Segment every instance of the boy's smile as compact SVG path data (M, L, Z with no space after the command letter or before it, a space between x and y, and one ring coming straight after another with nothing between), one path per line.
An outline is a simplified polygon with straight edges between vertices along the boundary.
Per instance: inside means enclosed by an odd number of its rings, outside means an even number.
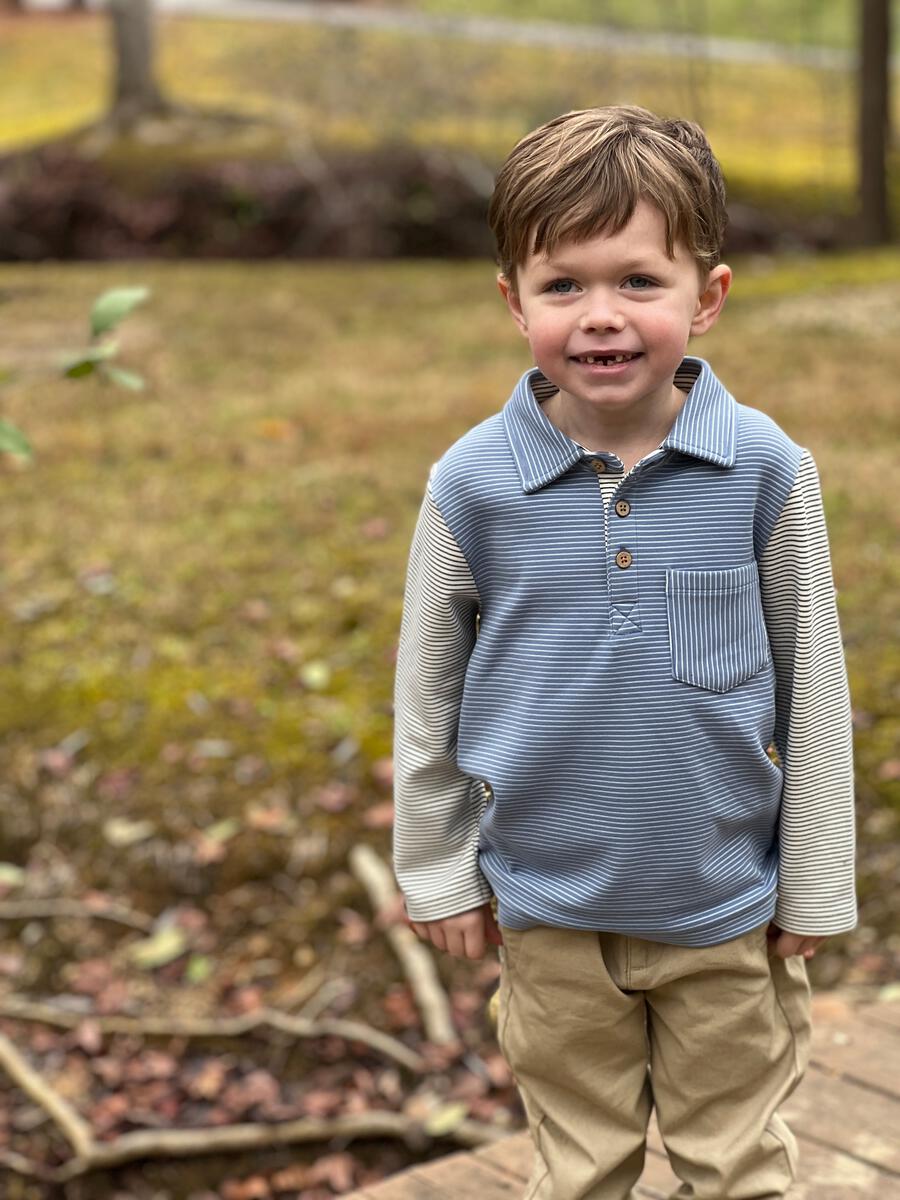
M628 223L616 234L601 233L584 241L560 243L551 254L532 255L518 268L515 292L502 276L498 282L516 322L529 342L537 368L560 390L545 406L546 414L568 434L593 449L617 449L663 440L685 398L672 384L690 336L705 333L717 319L732 279L729 267L721 265L704 272L684 247L676 244L674 260L666 255L664 215L654 206L641 200Z

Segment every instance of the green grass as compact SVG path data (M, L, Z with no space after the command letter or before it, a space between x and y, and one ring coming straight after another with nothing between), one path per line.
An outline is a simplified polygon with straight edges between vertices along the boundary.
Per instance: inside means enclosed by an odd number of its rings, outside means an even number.
M367 149L389 141L410 142L434 150L470 151L495 167L520 135L563 110L605 103L640 103L665 114L689 116L702 122L726 171L732 198L795 214L847 214L854 208L854 81L850 72L819 72L783 64L741 65L636 57L612 50L601 55L570 49L498 45L364 30L169 17L160 20L160 74L169 92L195 104L233 107L279 121L280 134L257 143L219 141L190 147L194 157L303 154L311 143L330 148ZM108 87L107 31L100 16L73 20L41 18L3 22L0 43L0 149L57 136L103 112ZM146 152L164 158L177 152L164 143ZM900 123L900 88L894 90L896 115ZM630 5L634 21L647 9ZM900 193L893 200L900 217Z
M703 35L795 45L807 44L846 48L855 45L856 37L856 0L749 0L676 0L646 0L638 5L631 0L526 0L408 0L407 7L447 15L481 15L522 20L549 20L641 32L665 31L682 34ZM895 23L900 17L900 5L894 1L893 8Z
M338 873L367 806L385 798L376 763L390 754L392 669L408 543L429 466L456 437L501 405L529 361L497 294L489 262L446 264L187 265L155 263L0 268L0 298L7 339L0 413L27 430L37 453L32 467L5 464L0 529L4 558L0 597L6 619L0 633L0 775L3 779L0 857L22 861L59 794L36 755L78 729L88 734L57 831L84 880L156 903L180 887L136 851L111 850L99 832L108 807L102 798L116 772L133 771L140 783L115 800L115 815L152 818L163 841L177 846L213 820L245 817L249 803L278 796L302 815L306 835L327 839L321 871ZM872 849L900 813L895 776L897 652L887 633L897 620L898 564L886 488L896 436L895 382L900 372L900 253L740 263L722 324L692 349L709 359L742 401L765 409L815 455L823 481L857 721L861 840ZM147 374L150 389L143 396L55 377L55 354L82 341L89 303L111 284L148 284L154 296L123 325L123 362ZM238 882L281 863L278 847L251 832L224 877ZM316 808L311 790L336 778L357 791L343 817ZM328 943L329 904L306 904L296 939L310 923ZM196 761L202 739L225 739L232 748L226 758ZM239 763L260 759L264 782L241 783ZM106 595L88 586L99 569L114 582ZM321 676L312 688L302 680L311 663ZM878 879L867 876L864 891L874 897Z

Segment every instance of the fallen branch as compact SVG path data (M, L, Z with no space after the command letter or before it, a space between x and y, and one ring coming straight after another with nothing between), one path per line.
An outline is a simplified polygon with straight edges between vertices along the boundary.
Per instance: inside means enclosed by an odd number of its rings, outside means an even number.
M24 1057L15 1048L9 1038L0 1033L0 1063L12 1080L37 1104L48 1114L72 1146L77 1156L83 1156L92 1150L93 1138L90 1126L63 1097L49 1087Z
M62 1028L75 1028L88 1019L103 1033L120 1033L141 1036L204 1037L237 1037L252 1031L276 1029L293 1037L309 1038L331 1036L365 1044L411 1070L418 1072L426 1067L423 1058L393 1037L361 1022L334 1018L311 1019L282 1013L268 1008L234 1017L181 1019L146 1017L140 1018L69 1011L57 1005L16 996L0 997L0 1016L39 1022Z
M99 918L118 923L143 932L152 932L154 925L154 918L119 903L95 905L64 898L34 898L21 900L0 902L0 920L25 920L55 917L74 918Z
M410 928L404 925L394 923L387 925L386 934L410 983L422 1016L423 1023L428 1040L439 1045L457 1042L459 1038L454 1026L449 1002L439 980L432 955ZM351 869L366 889L376 915L398 906L399 897L390 870L369 846L360 843L351 849L349 859Z
M5 1168L17 1174L32 1178L36 1178L49 1183L55 1182L54 1169L32 1161L15 1151L7 1149L0 1149L0 1168Z
M404 1114L377 1110L327 1119L304 1118L275 1124L249 1123L184 1130L133 1131L110 1142L96 1143L88 1125L63 1098L51 1090L6 1037L0 1033L0 1064L17 1084L54 1120L73 1146L76 1155L56 1170L34 1165L15 1153L5 1152L0 1161L16 1173L62 1183L99 1169L106 1169L143 1158L164 1157L187 1157L338 1138L349 1141L361 1137L398 1137L419 1145L433 1140L426 1127ZM509 1130L465 1119L442 1135L468 1147L483 1145L505 1137Z

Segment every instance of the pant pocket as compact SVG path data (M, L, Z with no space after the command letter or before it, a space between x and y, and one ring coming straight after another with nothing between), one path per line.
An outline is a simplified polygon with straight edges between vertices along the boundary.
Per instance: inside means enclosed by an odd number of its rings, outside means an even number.
M809 1062L811 1043L811 993L805 961L801 956L795 955L785 958L773 954L768 958L778 1005L793 1038L795 1057L796 1087L805 1072Z

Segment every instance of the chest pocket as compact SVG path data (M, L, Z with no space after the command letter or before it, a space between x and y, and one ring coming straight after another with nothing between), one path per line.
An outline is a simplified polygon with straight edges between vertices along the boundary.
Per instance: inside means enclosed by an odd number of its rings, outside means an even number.
M666 573L666 598L672 673L676 679L695 686L723 693L759 672L769 662L770 650L760 594L757 564L752 562L735 568L700 570L669 569Z

